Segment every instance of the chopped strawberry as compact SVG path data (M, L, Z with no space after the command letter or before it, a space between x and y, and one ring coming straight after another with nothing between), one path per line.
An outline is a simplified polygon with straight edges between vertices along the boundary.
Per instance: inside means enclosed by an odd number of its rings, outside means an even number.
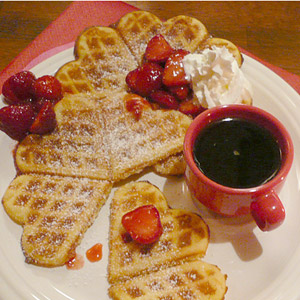
M132 239L139 243L144 244L149 244L153 243L158 240L162 233L162 227L159 213L155 206L151 205L147 205L136 208L135 210L129 212L123 216L122 221L123 226L130 235Z
M33 86L35 95L37 99L37 100L42 99L46 99L55 102L59 101L62 97L62 90L61 83L53 76L49 75L45 75L43 76L38 78L35 82Z
M40 134L45 134L50 132L53 131L56 126L56 118L55 113L53 109L53 104L49 101L45 101L42 107L36 117L29 130L30 130L31 133Z
M161 107L170 109L174 109L176 110L178 108L179 104L175 97L173 95L166 91L162 90L159 90L152 92L150 95L151 100L160 105Z
M35 112L30 104L21 104L19 105L11 105L4 107L0 110L0 129L13 139L19 141L21 141L28 133L28 131L34 119Z
M125 98L125 104L126 110L132 113L137 121L139 120L141 116L144 109L151 108L151 106L149 102L147 100L140 96L135 94L128 94Z
M148 43L147 47L145 51L145 59L152 62L162 63L166 62L168 58L174 51L173 49L161 34L157 34L159 35L154 36Z
M183 65L182 61L183 59L189 52L185 50L181 49L180 49L175 52L171 54L166 63L165 66L163 74L163 79L162 77L163 84L169 87L174 86L181 86L189 84L189 82L186 76Z
M160 89L162 82L162 78L163 68L159 64L151 62L146 62L140 67L128 73L126 78L126 82L132 92L136 93L144 97L149 96L152 91Z
M187 100L188 97L191 91L189 85L185 85L181 86L173 86L168 88L168 89L179 101L183 101Z
M179 111L187 115L189 115L193 117L193 118L197 116L199 114L205 110L201 105L197 105L193 103L193 100L189 100L187 101L181 102L179 106Z
M22 71L13 75L7 79L4 83L2 87L2 94L4 95L5 101L8 104L19 104L32 99L34 97L33 88L34 83L36 79L33 73L29 71Z

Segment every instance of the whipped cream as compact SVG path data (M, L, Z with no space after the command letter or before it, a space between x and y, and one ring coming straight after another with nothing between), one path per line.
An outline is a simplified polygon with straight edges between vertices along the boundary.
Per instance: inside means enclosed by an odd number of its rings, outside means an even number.
M192 82L192 86L194 94L194 101L198 102L200 105L206 108L211 108L218 105L242 103L251 103L253 94L251 85L244 75L233 55L229 51L226 47L219 47L213 46L212 49L204 49L201 54L189 54L184 57L183 62L184 69L188 79Z

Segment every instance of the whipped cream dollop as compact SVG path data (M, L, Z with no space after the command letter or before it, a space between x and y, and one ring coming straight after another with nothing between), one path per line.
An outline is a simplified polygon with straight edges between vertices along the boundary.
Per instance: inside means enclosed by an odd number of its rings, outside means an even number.
M219 105L242 103L251 103L253 94L251 85L244 75L233 55L229 51L226 47L218 47L214 46L210 49L208 48L203 50L202 54L189 54L184 57L183 62L184 69L188 79L192 82L192 86L194 94L194 101L197 101L202 107L209 108Z

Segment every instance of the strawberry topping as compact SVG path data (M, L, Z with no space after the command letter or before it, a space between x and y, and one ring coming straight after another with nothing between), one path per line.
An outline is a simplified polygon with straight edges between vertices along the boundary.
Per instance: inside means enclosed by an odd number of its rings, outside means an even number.
M128 73L126 78L126 82L131 92L135 93L145 98L150 102L153 109L172 109L177 110L194 118L205 109L201 106L193 103L191 99L193 98L193 91L191 87L191 83L188 79L185 72L183 64L183 58L191 52L183 49L173 49L162 35L158 34L151 39L148 43L144 55L144 60L141 66ZM128 103L127 110L134 112L137 120L140 119L141 111L137 104Z
M166 91L162 90L159 90L152 92L150 96L151 100L158 104L163 108L174 109L176 110L178 108L179 104L175 97L173 95Z
M189 52L185 50L179 49L171 55L170 56L167 61L164 70L163 77L163 81L164 85L172 87L173 86L180 86L189 84L189 81L186 76L184 69L182 60Z
M147 61L162 63L166 62L168 58L174 51L173 49L161 34L157 34L159 35L154 36L149 42L145 51L145 56L144 56Z
M49 133L55 129L56 125L56 118L55 113L53 109L53 105L49 100L45 101L42 107L36 117L33 123L29 129L31 133L40 134L44 134Z
M13 139L19 141L23 139L28 133L28 131L34 119L35 113L31 105L29 104L22 104L18 105L11 105L4 107L0 110L0 129Z
M129 233L133 240L139 243L144 244L151 244L157 241L163 232L159 213L155 206L151 205L147 205L136 208L136 209L125 214L122 218L122 223L127 232Z
M59 101L62 97L62 90L60 82L53 76L47 75L40 77L36 79L35 75L29 71L22 71L11 76L3 83L2 90L4 100L8 105L0 110L0 130L4 132L13 139L20 141L29 133L44 134L51 132L56 126L56 120L53 105Z
M36 79L33 73L29 71L22 71L20 72L15 74L8 78L4 83L2 89L2 93L4 97L7 104L19 104L25 101L31 100L34 96L33 90L33 86Z
M125 106L127 110L128 111L132 113L137 121L139 120L141 116L144 109L151 108L151 107L148 101L140 96L135 94L128 94L125 98Z
M181 103L180 103L179 107L179 111L187 115L189 115L193 117L195 117L206 109L201 106L202 105L197 105L193 103L193 100L187 100L189 101L185 101Z
M59 101L62 97L62 90L60 82L53 76L49 75L44 75L36 80L33 87L34 88L34 92L37 99L45 99L50 100L54 102Z
M145 97L149 96L152 91L160 89L162 82L162 78L163 68L159 64L151 62L146 62L140 67L128 73L126 78L126 82L129 87L133 92Z

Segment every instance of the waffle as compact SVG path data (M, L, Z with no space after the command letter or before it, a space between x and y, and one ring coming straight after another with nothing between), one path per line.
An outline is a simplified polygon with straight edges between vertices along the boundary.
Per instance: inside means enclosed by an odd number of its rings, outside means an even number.
M231 51L241 67L242 63L242 55L236 46L229 41L218 38L212 38L204 25L197 19L187 16L177 16L163 22L155 15L145 11L135 11L127 14L120 19L117 23L110 27L92 27L85 30L77 39L74 52L75 60L61 67L56 74L62 85L64 93L91 93L108 89L120 88L126 90L125 78L128 72L134 69L143 62L143 57L147 44L152 37L159 33L164 35L173 48L182 48L192 52L201 52L204 48L214 46L225 46ZM185 165L182 159L182 149L180 152L162 162L155 166L155 170L158 174L165 175L184 174ZM248 100L244 103L250 104Z
M112 299L117 299L128 300L132 299L147 300L188 300L192 299L211 300L223 300L226 292L226 277L220 272L219 268L213 265L197 260L198 261L187 262L180 265L161 270L157 272L140 276L128 281L117 284L109 288L109 294Z
M158 188L147 182L142 182L129 183L116 190L111 205L109 248L108 278L110 285L109 294L112 299L141 299L145 300L160 299L207 299L222 300L226 291L226 276L222 274L218 267L204 262L199 259L206 254L209 238L208 227L198 215L180 209L170 209L164 196ZM121 223L122 215L140 206L153 204L159 211L163 229L163 233L157 242L151 245L142 245L133 241L129 242L124 241L123 237L126 232Z
M76 41L74 51L75 60L66 64L59 69L56 74L57 79L62 83L63 92L75 94L78 93L88 93L110 89L121 88L126 89L126 85L125 78L128 72L136 68L137 64L134 58L116 30L108 27L98 27L94 26L87 29L80 35Z
M15 159L18 169L23 173L37 173L66 176L85 177L92 179L109 180L115 182L126 178L182 150L185 133L191 122L190 118L176 111L153 110L149 107L143 111L141 118L137 121L131 112L127 111L124 104L124 98L129 94L115 91L114 93L101 93L89 95L84 94L68 95L55 106L55 112L57 116L58 127L54 133L47 135L29 135L18 146Z
M186 166L186 162L184 158L183 152L179 152L179 153L172 155L165 159L159 162L153 166L153 171L161 175L168 176L173 175L182 175L185 171Z
M108 150L102 145L105 145L104 124L102 119L100 119L97 113L98 106L95 97L78 94L65 97L55 106L55 110L57 121L57 129L53 133L46 135L28 135L18 146L16 151L15 160L18 169L23 173L35 173L65 176L84 177L95 179L112 180L112 174ZM97 98L102 99L105 97L101 94Z
M62 265L75 256L75 250L85 232L93 222L109 194L113 185L107 181L97 181L86 179L31 174L29 175L21 175L15 178L8 188L2 200L5 209L8 215L17 223L23 226L23 232L21 241L24 254L27 262L41 266L54 267Z
M208 228L200 216L183 210L175 209L169 209L166 199L159 189L147 182L133 182L120 187L115 193L111 204L110 235L110 255L108 271L109 274L108 281L113 284L120 281L157 270L165 266L169 266L184 261L204 256L208 245L209 237ZM125 231L121 223L122 216L126 213L140 206L149 204L154 204L159 211L163 228L163 233L158 242L150 246L136 243L135 242L125 243L122 237Z

